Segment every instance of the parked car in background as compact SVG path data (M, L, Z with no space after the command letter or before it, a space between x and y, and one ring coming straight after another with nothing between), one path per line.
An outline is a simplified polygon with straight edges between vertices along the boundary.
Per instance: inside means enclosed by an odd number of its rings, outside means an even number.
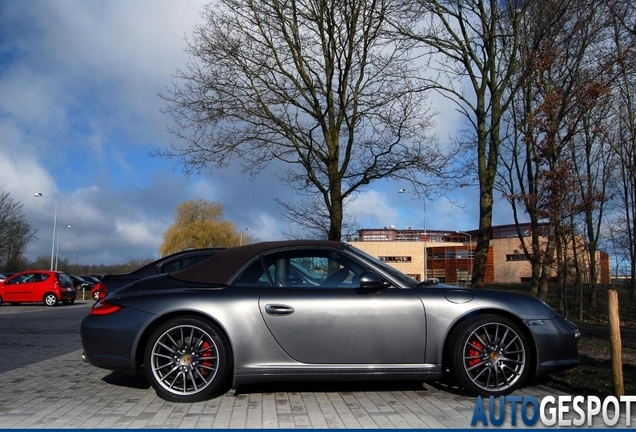
M105 297L107 293L115 292L122 287L128 284L149 276L175 271L187 268L219 252L225 248L202 248L200 249L191 249L178 252L159 259L140 268L132 272L119 274L106 275L91 289L91 295L96 301Z
M79 277L81 277L85 280L94 284L94 285L100 282L100 279L92 275L83 275Z
M95 283L88 281L85 279L79 276L75 275L69 275L69 276L72 280L77 291L78 290L89 291L94 287Z
M129 284L96 303L82 322L80 331L86 362L105 369L143 373L160 398L177 402L195 402L219 395L229 381L235 386L256 382L336 380L440 380L446 373L469 393L497 396L510 393L539 376L566 370L579 364L577 345L580 333L577 327L560 316L537 297L510 292L490 290L470 290L443 284L425 285L347 243L309 240L258 243L225 249L187 269L148 277Z
M41 302L48 306L55 306L60 300L64 305L74 304L76 297L76 290L70 277L64 273L55 271L35 270L30 270L15 274L0 283L0 305L5 302L15 305L22 303Z

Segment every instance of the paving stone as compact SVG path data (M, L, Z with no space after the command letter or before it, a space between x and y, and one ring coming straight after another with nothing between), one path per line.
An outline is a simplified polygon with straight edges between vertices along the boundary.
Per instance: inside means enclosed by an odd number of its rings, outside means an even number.
M434 383L419 385L396 383L374 383L356 384L338 383L326 385L321 383L272 384L265 386L248 386L204 402L183 404L169 402L159 399L143 378L104 370L83 364L81 350L0 373L0 428L58 428L62 429L113 428L159 428L182 429L241 428L258 429L398 428L405 429L445 428L469 428L477 399L446 389ZM517 395L541 398L561 394L543 385L518 390ZM506 405L506 427L510 427L511 407ZM603 427L601 416L595 418L594 427ZM636 405L632 411L632 428L636 423ZM624 412L618 425L626 426ZM515 427L525 427L520 420ZM487 398L483 404L489 405Z

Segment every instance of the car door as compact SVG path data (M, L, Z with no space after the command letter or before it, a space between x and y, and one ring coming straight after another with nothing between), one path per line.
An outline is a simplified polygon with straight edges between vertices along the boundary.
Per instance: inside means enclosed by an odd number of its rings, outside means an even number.
M274 286L262 295L259 302L260 311L269 330L280 346L290 357L299 362L318 364L419 364L424 362L426 328L425 311L421 300L409 290L392 287L376 290L366 290L359 287L358 277L367 268L342 251L327 249L309 249L284 251L266 255L264 260ZM303 273L322 276L318 285L315 277L298 277ZM298 266L302 266L307 271L300 272Z
M35 277L35 273L23 273L12 278L6 281L3 286L3 300L7 302L22 302L31 301L33 289L32 283Z

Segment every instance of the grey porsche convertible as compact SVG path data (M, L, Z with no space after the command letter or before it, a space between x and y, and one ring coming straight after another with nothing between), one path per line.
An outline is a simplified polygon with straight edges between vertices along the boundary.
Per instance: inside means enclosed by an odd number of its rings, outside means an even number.
M535 377L574 367L578 364L577 343L580 332L575 325L562 318L539 298L502 291L465 289L442 284L424 285L347 243L296 240L258 243L226 249L189 268L138 280L97 302L80 326L85 360L96 367L144 374L159 396L174 402L196 402L216 396L227 386L258 382L328 380L437 380L448 374L468 393L483 395L507 395Z

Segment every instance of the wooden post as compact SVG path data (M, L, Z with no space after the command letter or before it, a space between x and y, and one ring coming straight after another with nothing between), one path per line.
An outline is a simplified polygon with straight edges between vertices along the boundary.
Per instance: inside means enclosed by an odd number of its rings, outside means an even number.
M618 397L624 395L624 386L622 366L622 353L620 327L619 309L618 302L618 294L616 290L608 290L609 319L610 343L610 351L612 370L612 385L615 397Z

